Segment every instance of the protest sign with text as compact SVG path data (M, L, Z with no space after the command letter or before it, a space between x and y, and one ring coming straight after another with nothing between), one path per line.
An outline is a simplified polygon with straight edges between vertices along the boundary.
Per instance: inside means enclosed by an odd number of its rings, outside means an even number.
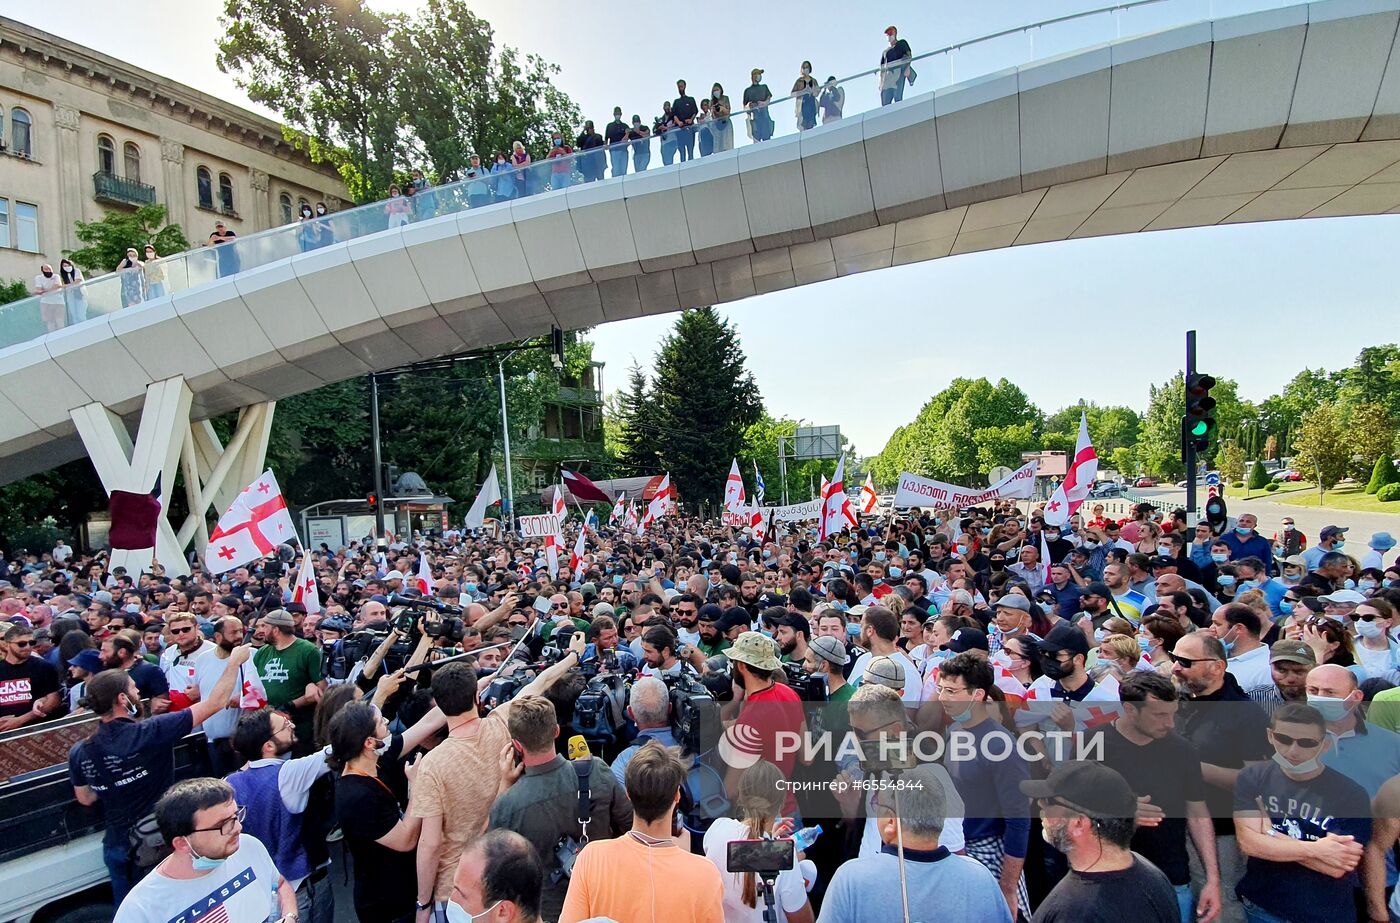
M1001 499L1025 499L1033 495L1038 460L1032 460L1014 471L1005 478L985 489L969 488L923 478L908 472L901 473L894 501L895 508L920 507L937 507L959 509Z
M518 520L521 534L524 538L540 538L561 534L560 516L556 513L521 516Z

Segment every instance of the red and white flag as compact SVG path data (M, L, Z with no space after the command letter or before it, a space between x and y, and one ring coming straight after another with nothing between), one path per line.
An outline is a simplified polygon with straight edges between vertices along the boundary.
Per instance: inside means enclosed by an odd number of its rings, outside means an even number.
M637 514L636 506L631 500L624 501L623 528L627 531L635 531L639 525Z
M322 611L317 584L311 562L311 554L304 550L296 584L292 593L292 601L300 603L304 606L308 614L316 614Z
M744 485L736 459L732 460L731 470L726 481L724 493L724 511L737 514L742 512L746 499Z
M584 556L586 552L586 525L580 528L578 537L571 553L569 565L572 572L577 577L584 562Z
M869 514L875 509L878 499L873 482L873 474L867 473L866 479L862 487L860 495L860 512L863 514Z
M559 550L563 543L563 524L567 514L567 508L562 483L556 490L553 497L551 512L558 517L559 533L545 537L545 551L548 570L552 577L557 577L559 570Z
M844 490L844 455L841 456L832 481L828 483L823 479L824 487L819 532L819 540L824 542L834 536L849 522L854 521L854 516L850 509L850 502Z
M670 505L669 500L673 492L670 482L668 471L658 486L638 527L638 534L642 534L651 524L665 515Z
M1044 520L1047 525L1063 526L1087 498L1098 471L1098 457L1090 439L1086 415L1081 411L1081 422L1074 457L1064 478L1045 507Z
M432 573L427 560L428 556L426 550L420 549L418 569L415 580L416 586L423 597L433 597Z
M1046 530L1042 527L1040 534L1040 549L1039 547L1040 559L1039 570L1042 581L1042 585L1048 585L1050 582L1050 570L1051 562L1046 537Z
M613 505L610 514L608 522L609 526L614 526L624 518L626 506L625 494L619 493L616 501Z
M823 473L821 477L820 487L817 496L818 499L824 499L827 495L830 485L830 483Z
M219 520L205 549L204 557L207 571L212 574L219 574L261 558L275 554L278 545L297 539L296 531L279 486L271 470L267 471L242 490Z
M487 509L491 506L500 503L502 499L495 468L493 464L477 496L467 514L464 523L466 528L471 529L481 528L484 524Z
M267 693L256 668L251 661L240 665L240 702L239 706L241 710L257 710L265 707L268 703Z

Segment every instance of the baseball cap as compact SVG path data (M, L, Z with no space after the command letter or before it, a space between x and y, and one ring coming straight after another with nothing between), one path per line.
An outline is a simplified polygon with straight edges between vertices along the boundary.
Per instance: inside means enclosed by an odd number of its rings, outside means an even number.
M1029 613L1030 611L1030 602L1023 596L1018 593L1008 593L998 599L994 606L1000 608L1010 608Z
M745 631L738 636L733 645L724 652L731 661L736 661L761 670L778 670L781 665L776 645L772 640L757 632ZM734 610L725 615L726 620Z
M1324 541L1335 536L1344 534L1349 531L1349 527L1343 527L1335 525L1329 525L1322 528L1319 534L1319 541Z
M263 624L265 625L289 629L295 629L295 623L290 613L283 609L277 609L269 612L263 617Z
M953 632L948 643L942 646L942 649L955 653L961 653L971 650L989 651L989 644L986 633L977 629L969 628L959 628Z
M887 27L884 31L885 34L897 34L897 28L892 25Z
M1299 567L1306 569L1307 565L1306 561L1301 554L1296 554L1285 557L1282 562L1285 566Z
M1177 559L1167 556L1156 556L1149 560L1149 566L1153 569L1157 569L1169 567L1178 567L1180 563Z
M110 606L113 604L113 596L111 592L105 590L101 590L93 593L92 600Z
M751 615L745 610L737 607L733 607L725 610L715 624L718 631L726 632L738 627L750 628L752 624Z
M809 649L822 659L839 666L843 666L849 662L849 656L845 647L838 639L828 636L823 636L815 639L810 643Z
M592 608L592 617L597 618L603 616L614 617L616 613L614 606L605 602L599 602Z
M1292 662L1312 667L1317 665L1315 653L1308 645L1300 640L1283 639L1275 642L1270 648L1270 663L1281 662Z
M67 661L68 665L94 674L100 672L105 668L100 653L95 649L85 649Z
M351 624L349 620L341 616L335 616L323 619L318 623L317 627L324 631L333 631L341 633L348 633L351 629Z
M1113 595L1112 590L1104 583L1100 581L1095 581L1089 583L1082 592L1082 596L1097 596L1106 599L1112 599Z
M307 615L307 610L305 604L300 602L289 602L283 607L290 613Z
M700 607L698 611L698 620L702 622L716 622L721 618L723 611L717 604L709 603Z
M1106 766L1091 761L1066 761L1055 767L1045 779L1021 781L1020 792L1031 798L1057 802L1085 815L1100 818L1131 818L1135 816L1137 805L1136 795L1121 774Z
M1082 631L1070 623L1061 621L1037 644L1040 651L1053 653L1062 650L1075 654L1082 654L1087 655L1089 648L1088 640Z
M898 691L903 691L906 682L904 667L890 656L880 656L872 659L866 668L861 682L885 686Z
M789 627L809 638L812 634L810 622L804 615L798 612L790 612L788 615L778 621L776 624Z
M1299 599L1298 604L1315 613L1323 613L1325 604L1320 596L1304 596Z
M406 580L405 576L403 573L396 571L392 571L385 575L382 581L386 583L397 580L402 582Z
M1320 596L1319 598L1323 603L1344 604L1360 604L1366 602L1367 598L1362 594L1354 590L1346 589L1342 589L1327 595Z
M761 68L754 67L751 71L751 76L756 75L762 75L765 71Z

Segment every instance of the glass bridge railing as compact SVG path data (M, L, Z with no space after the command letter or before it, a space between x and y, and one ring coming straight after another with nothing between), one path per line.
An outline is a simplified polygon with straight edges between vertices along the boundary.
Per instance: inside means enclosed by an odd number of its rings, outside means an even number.
M341 242L473 209L498 207L517 199L645 171L672 168L683 169L687 161L797 133L981 75L1117 40L1201 21L1297 4L1275 0L1133 0L1002 31L914 57L903 66L868 71L839 80L788 83L785 77L761 75L760 86L725 85L721 108L702 109L693 126L658 128L645 119L645 129L618 143L520 164L485 163L463 179L416 192L165 257L142 268L111 273L0 307L0 349L27 342L62 328L150 303L237 273ZM710 87L690 87L699 105L713 95ZM564 139L572 148L577 138Z

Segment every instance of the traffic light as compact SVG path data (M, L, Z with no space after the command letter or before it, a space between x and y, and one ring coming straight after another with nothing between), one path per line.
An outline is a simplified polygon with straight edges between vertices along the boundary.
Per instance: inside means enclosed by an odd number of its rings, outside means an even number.
M1216 495L1209 498L1205 505L1205 512L1206 520L1212 528L1213 532L1218 536L1222 533L1227 522L1227 507L1223 496Z
M1193 373L1186 378L1185 414L1183 420L1183 437L1187 444L1199 452L1207 450L1216 426L1214 411L1217 401L1208 394L1217 382L1212 376L1200 373Z
M551 326L551 341L550 345L551 359L553 366L557 369L563 369L565 356L564 333L560 328Z
M378 495L371 491L366 497L367 503L370 507L377 507Z

